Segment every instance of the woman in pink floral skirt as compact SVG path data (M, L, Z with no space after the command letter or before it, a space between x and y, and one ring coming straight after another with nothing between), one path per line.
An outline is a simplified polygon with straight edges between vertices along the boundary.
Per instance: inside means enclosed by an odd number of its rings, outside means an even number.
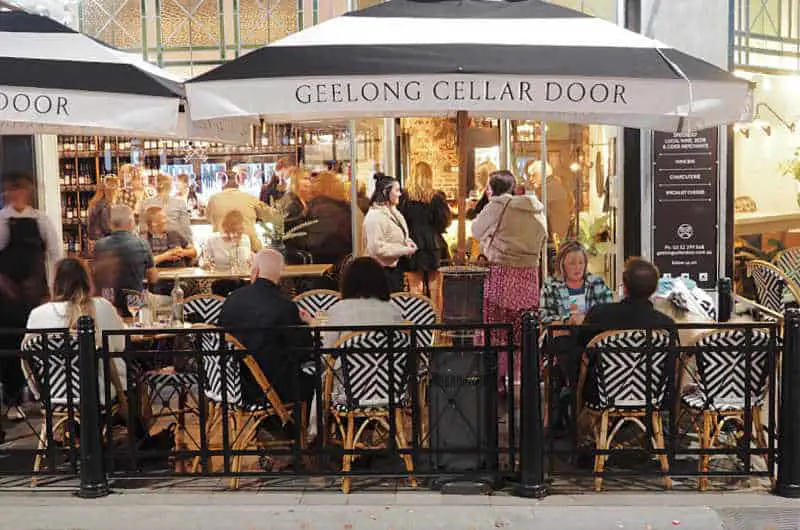
M511 172L502 170L491 173L487 189L488 203L472 223L472 236L480 242L481 251L489 263L489 270L484 289L484 314L486 323L512 323L514 327L514 338L516 345L521 343L521 321L524 313L538 308L539 298L538 276L540 255L547 238L546 222L542 203L532 196L523 195L513 196L516 180ZM507 374L507 355L501 352L498 356L498 374L501 392L505 389L504 385ZM515 364L515 381L519 381L519 359ZM501 336L494 340L502 340Z

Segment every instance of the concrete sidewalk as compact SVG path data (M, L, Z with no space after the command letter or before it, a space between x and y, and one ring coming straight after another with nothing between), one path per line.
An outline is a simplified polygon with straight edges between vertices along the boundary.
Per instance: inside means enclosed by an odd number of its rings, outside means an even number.
M505 495L481 496L445 496L435 492L357 493L348 496L333 492L249 493L245 492L191 493L130 491L95 500L78 499L66 493L37 492L7 492L0 495L0 529L27 530L207 530L316 529L371 530L385 529L398 530L458 529L473 530L505 528L575 530L579 529L600 530L800 530L800 502L757 493L680 493L553 495L539 502Z

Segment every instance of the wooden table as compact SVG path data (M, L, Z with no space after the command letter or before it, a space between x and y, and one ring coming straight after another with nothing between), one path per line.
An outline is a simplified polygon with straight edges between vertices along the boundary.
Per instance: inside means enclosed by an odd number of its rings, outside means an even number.
M235 274L229 271L219 270L208 270L198 267L186 267L184 268L157 268L158 278L165 280L173 280L177 279L186 280L208 280L231 279L248 279L252 276L249 271ZM329 264L308 264L306 265L287 265L282 276L287 279L320 277L327 273L332 269L333 265Z
M211 283L218 280L240 280L249 281L251 276L249 271L235 274L230 271L220 270L208 270L198 267L187 267L185 268L156 268L159 280L174 280L178 279L192 285L183 287L187 295L205 293L211 293ZM282 283L284 288L290 296L296 295L297 290L295 281L304 279L321 278L333 268L333 264L309 264L305 265L286 265L282 277Z

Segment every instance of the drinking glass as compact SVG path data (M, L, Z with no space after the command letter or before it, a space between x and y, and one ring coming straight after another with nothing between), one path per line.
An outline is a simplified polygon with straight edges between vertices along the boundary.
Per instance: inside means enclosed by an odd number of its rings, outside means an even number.
M113 305L115 302L115 290L112 288L102 288L101 293L102 298L103 298Z
M140 323L138 317L141 310L146 306L146 299L144 291L126 291L126 306L133 318L135 325L139 325Z

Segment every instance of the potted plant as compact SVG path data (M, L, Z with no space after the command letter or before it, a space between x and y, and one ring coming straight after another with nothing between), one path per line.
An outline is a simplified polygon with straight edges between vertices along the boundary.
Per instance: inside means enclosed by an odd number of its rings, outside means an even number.
M792 158L785 161L780 165L780 169L783 175L792 177L796 181L800 183L800 147L794 151L794 155ZM800 192L798 192L796 199L798 206L800 206Z
M270 218L259 222L263 232L262 237L265 246L275 249L284 254L286 249L285 242L292 239L306 236L307 232L303 230L318 222L318 220L310 220L302 223L287 231L285 229L285 222L289 214L286 201L278 201L270 200L271 213Z

